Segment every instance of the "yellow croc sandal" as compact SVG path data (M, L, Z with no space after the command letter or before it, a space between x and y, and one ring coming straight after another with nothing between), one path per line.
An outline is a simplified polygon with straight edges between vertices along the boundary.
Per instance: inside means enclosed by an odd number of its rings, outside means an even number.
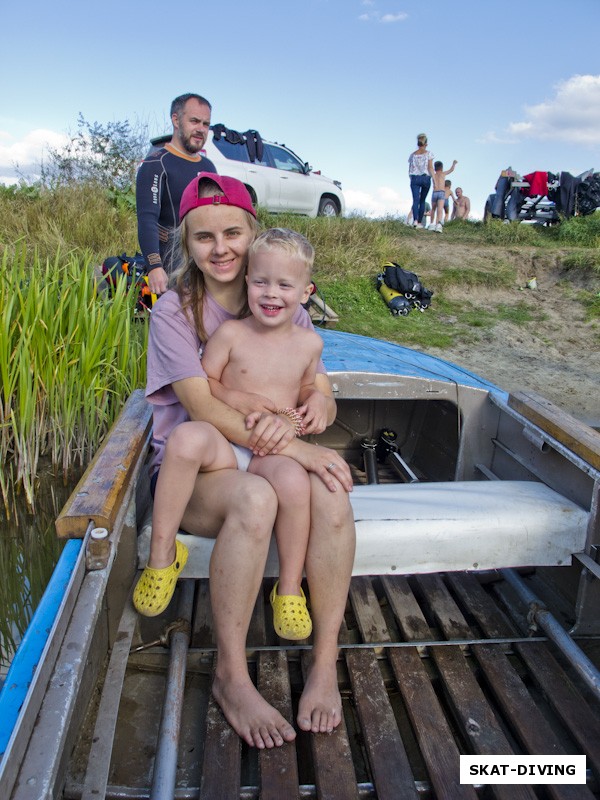
M168 606L174 593L178 577L185 566L188 558L188 550L186 546L176 539L176 556L174 561L170 566L158 569L145 567L133 593L133 603L136 610L144 616L153 617L162 613Z
M301 588L301 596L293 595L277 595L279 580L274 586L270 596L270 600L273 610L273 620L276 633L282 638L290 640L302 640L308 638L312 631L312 622L307 608L305 595Z

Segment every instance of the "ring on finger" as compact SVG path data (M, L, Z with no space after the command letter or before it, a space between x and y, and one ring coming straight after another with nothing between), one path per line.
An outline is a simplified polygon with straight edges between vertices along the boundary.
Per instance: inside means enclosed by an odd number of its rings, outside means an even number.
M326 470L330 472L333 471L334 468L335 470L336 464L332 462L326 468Z

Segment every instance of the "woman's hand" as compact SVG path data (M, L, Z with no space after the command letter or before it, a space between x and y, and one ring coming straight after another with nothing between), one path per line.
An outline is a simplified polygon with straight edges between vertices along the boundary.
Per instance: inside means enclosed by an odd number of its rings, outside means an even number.
M347 492L351 492L353 488L353 481L349 466L338 452L329 448L323 447L295 439L285 448L283 454L293 458L309 472L315 473L323 482L332 493L341 488Z
M248 446L254 454L261 456L278 453L292 441L296 436L294 424L288 417L267 412L256 411L246 416L246 430L252 430Z

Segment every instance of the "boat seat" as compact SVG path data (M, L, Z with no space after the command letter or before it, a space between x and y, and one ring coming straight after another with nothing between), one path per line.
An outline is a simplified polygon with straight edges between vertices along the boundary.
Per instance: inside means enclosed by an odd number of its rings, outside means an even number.
M584 550L589 513L542 483L533 481L482 481L371 485L354 487L351 499L356 524L357 542L353 575L394 574L410 574L470 570L485 570L514 567L570 565L572 554ZM180 538L191 551L182 577L196 578L207 577L213 541L181 533ZM139 567L144 566L148 559L151 523L150 518L142 527L139 540ZM276 577L278 573L277 550L272 540L265 572L266 577Z

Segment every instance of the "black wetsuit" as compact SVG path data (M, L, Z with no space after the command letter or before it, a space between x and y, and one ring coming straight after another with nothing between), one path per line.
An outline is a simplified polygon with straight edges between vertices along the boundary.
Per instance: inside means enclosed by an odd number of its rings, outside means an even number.
M178 225L179 205L184 189L199 172L217 172L213 163L205 157L197 160L176 153L174 149L167 145L146 158L139 166L136 182L136 201L139 245L145 258L148 271L161 266L170 273L170 241L173 229Z

